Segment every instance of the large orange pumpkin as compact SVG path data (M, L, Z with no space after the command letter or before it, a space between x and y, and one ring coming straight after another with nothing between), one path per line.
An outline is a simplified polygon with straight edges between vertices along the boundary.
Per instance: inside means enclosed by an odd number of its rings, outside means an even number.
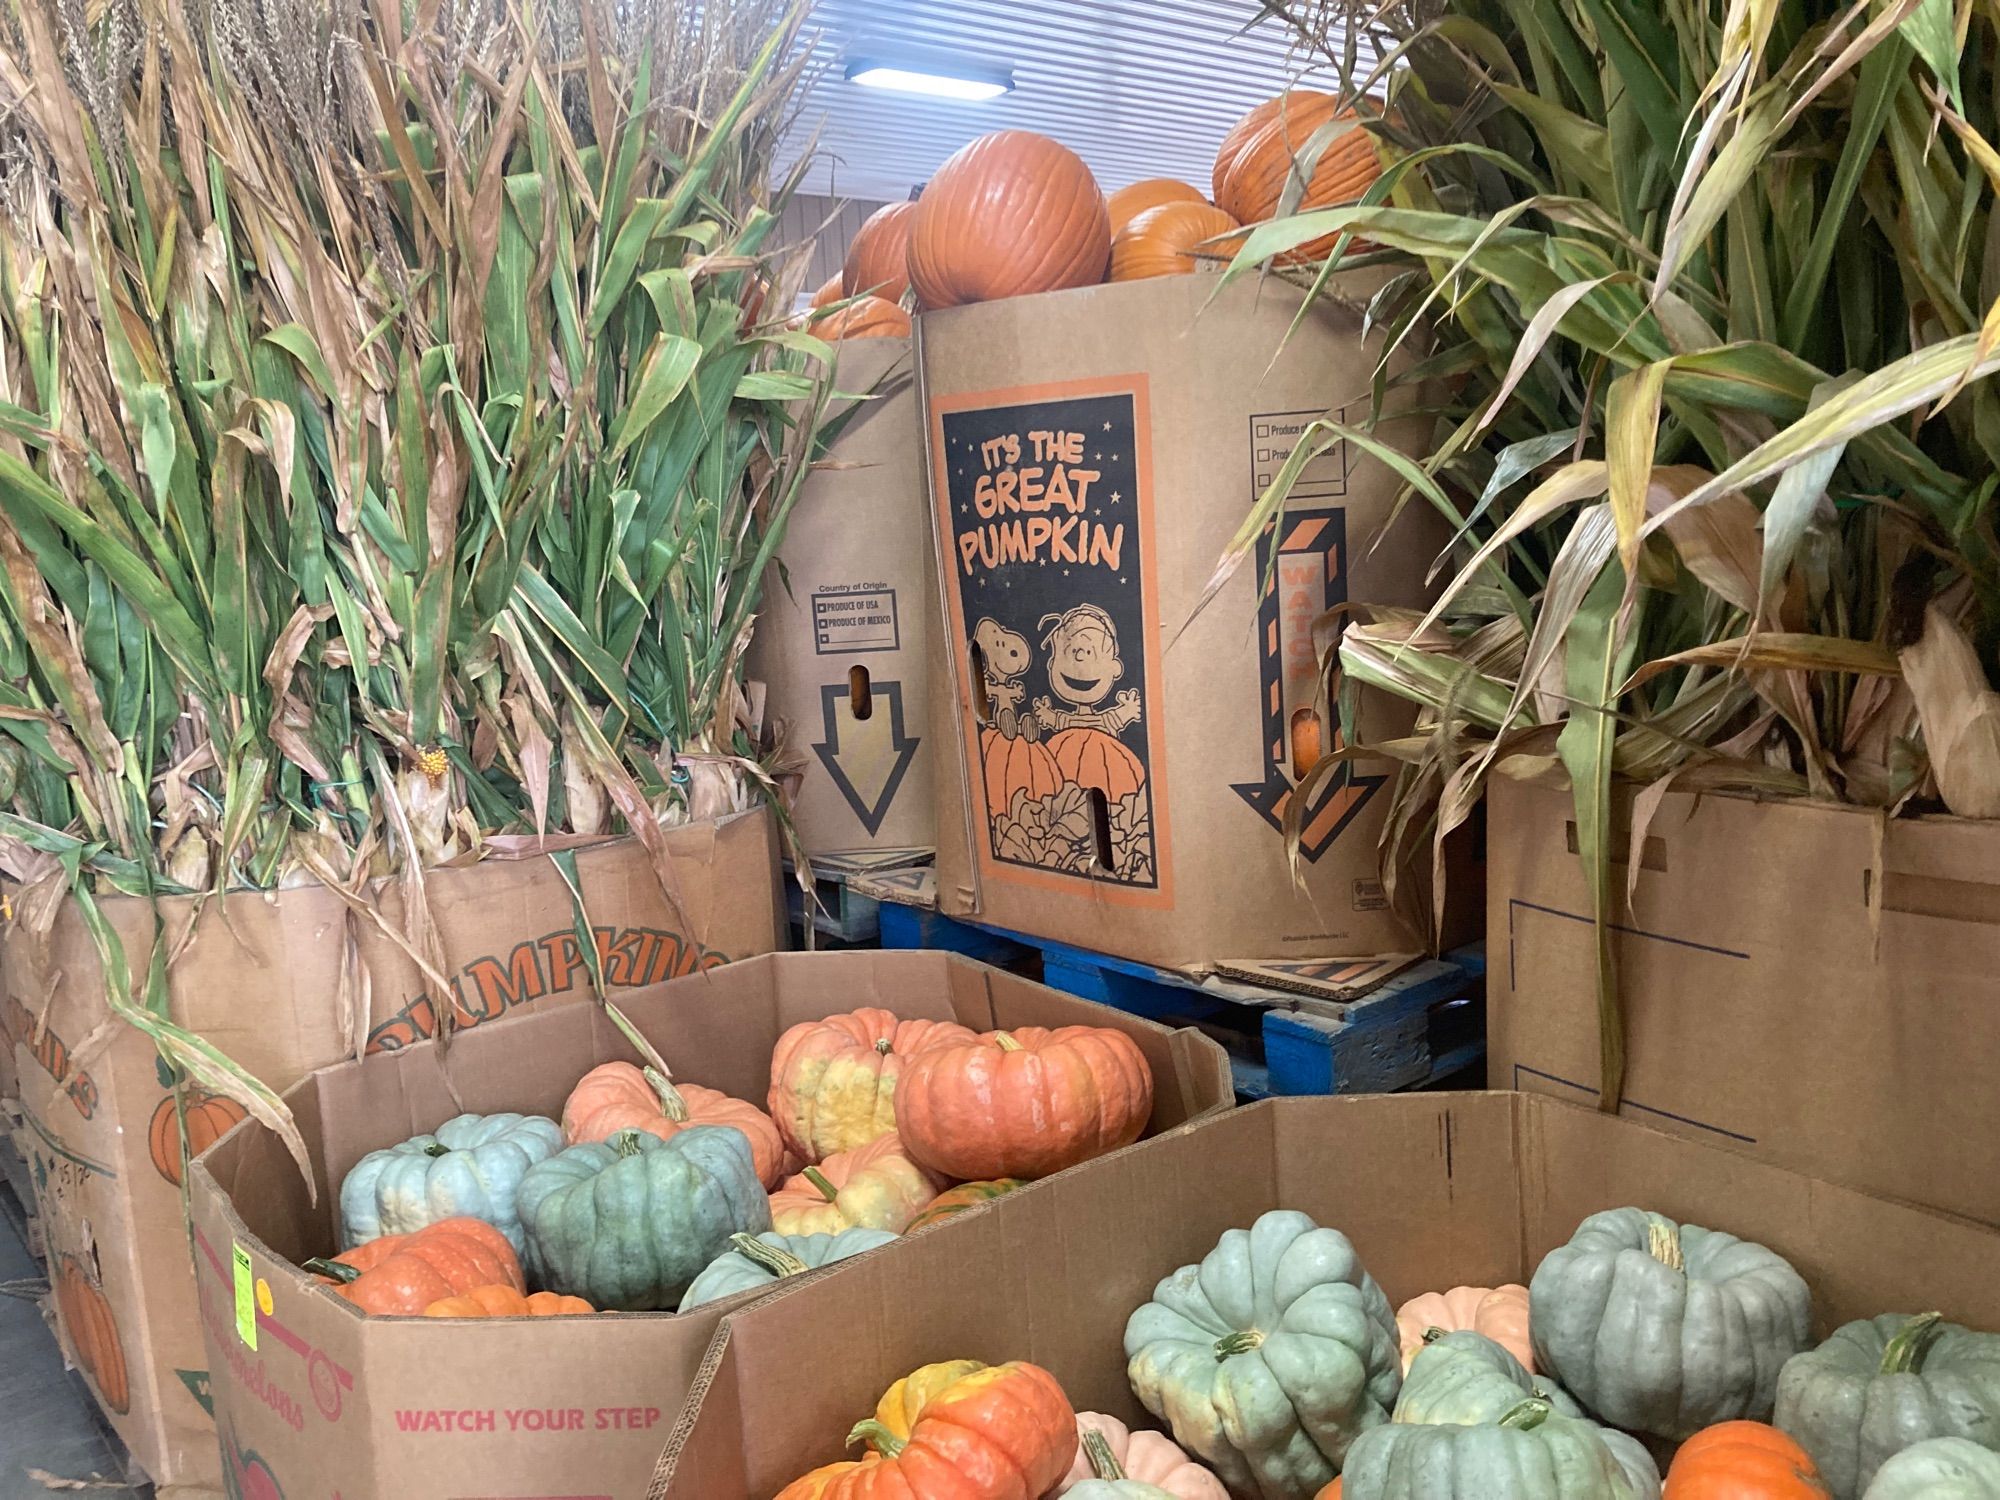
M1804 1449L1788 1435L1769 1425L1748 1421L1730 1421L1699 1431L1680 1448L1666 1476L1663 1500L1826 1500L1830 1493Z
M1037 1497L1049 1491L1069 1469L1079 1443L1074 1411L1055 1378L1038 1366L1018 1362L970 1370L928 1396L905 1436L872 1419L856 1426L852 1439L866 1439L875 1451L858 1461L845 1461L817 1469L786 1486L776 1500L994 1500L998 1497Z
M1043 1177L1136 1141L1144 1129L1152 1108L1153 1080L1147 1060L1129 1036L1108 1028L1073 1026L1055 1029L1029 1028L992 1032L964 1044L936 1048L915 1058L905 1070L898 1097L898 1129L914 1161L947 1177L962 1180Z
M543 1291L526 1294L511 1285L496 1284L477 1287L463 1293L434 1301L423 1309L423 1315L432 1318L473 1318L563 1316L592 1314L596 1310L582 1298Z
M1050 740L1048 748L1065 780L1102 791L1112 805L1144 786L1146 769L1135 753L1115 736L1094 727L1064 729Z
M1333 96L1301 89L1257 107L1226 140L1216 162L1216 204L1242 224L1253 224L1274 218L1294 169L1304 170L1300 158L1322 127L1340 120L1339 132L1320 152L1295 211L1324 208L1357 201L1381 173L1372 138L1352 110L1342 110ZM1304 259L1327 253L1336 237L1328 236L1291 252L1293 258Z
M837 1234L852 1228L876 1229L899 1235L939 1193L944 1183L911 1160L896 1132L888 1132L861 1148L832 1155L816 1166L808 1166L770 1196L771 1226L780 1235Z
M1501 1345L1531 1373L1536 1372L1530 1331L1529 1291L1518 1283L1495 1287L1461 1286L1442 1293L1424 1293L1404 1303L1396 1313L1404 1372L1437 1332L1471 1330Z
M1001 131L982 137L959 150L940 167L922 193L912 225L908 264L910 280L923 307L940 308L1101 282L1110 252L1109 216L1103 197L1085 162L1059 143L1027 131Z
M777 1185L785 1175L785 1145L777 1126L762 1109L721 1092L695 1085L676 1085L654 1071L621 1061L602 1064L583 1076L565 1102L561 1121L566 1145L602 1142L622 1131L635 1129L667 1140L691 1124L734 1127L749 1140L756 1172L767 1190Z
M1032 802L1050 796L1061 787L1064 777L1048 746L1022 738L1003 735L997 729L987 728L981 734L983 776L989 815L996 817L1010 810L1015 792L1023 792Z
M867 296L814 324L811 331L828 341L877 337L909 337L912 329L910 315L897 304L879 297Z
M458 1217L442 1220L408 1234L383 1236L327 1261L308 1261L305 1268L336 1280L335 1292L371 1315L420 1315L436 1301L499 1283L525 1292L525 1283L517 1256L501 1231L478 1218Z
M913 1057L932 1047L971 1041L975 1034L957 1023L904 1019L882 1008L864 1008L794 1025L782 1035L773 1051L768 1109L788 1147L809 1163L868 1144L896 1126L895 1098L902 1070Z
M1113 283L1195 272L1204 263L1194 248L1240 227L1227 212L1206 203L1175 202L1154 207L1140 214L1114 237L1109 278ZM1202 256L1228 256L1241 237L1234 241L1205 247Z
M110 1410L121 1415L130 1410L129 1374L114 1316L102 1290L92 1282L79 1258L66 1254L60 1256L53 1281L58 1318L77 1364Z
M234 1100L190 1085L184 1085L188 1157L196 1156L247 1116L247 1110ZM182 1160L174 1094L170 1092L157 1105L148 1127L149 1156L158 1173L177 1188L182 1184Z
M896 304L908 289L908 246L916 205L913 201L886 205L872 213L857 231L850 244L843 269L842 285L845 296L866 292Z
M1175 179L1153 178L1140 181L1114 191L1107 197L1107 209L1115 247L1116 237L1139 215L1157 206L1168 203L1206 204L1207 200L1197 188Z

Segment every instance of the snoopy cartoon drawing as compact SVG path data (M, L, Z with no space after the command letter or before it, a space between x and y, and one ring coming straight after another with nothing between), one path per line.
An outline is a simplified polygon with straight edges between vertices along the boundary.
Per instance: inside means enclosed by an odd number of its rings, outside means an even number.
M1021 679L1031 663L1030 646L1025 637L1002 626L990 616L978 620L972 636L983 668L986 696L991 708L993 721L1003 735L1010 738L1023 736L1031 740L1038 738L1039 728L1033 718L1018 711L1026 691Z
M1050 733L1073 728L1096 728L1115 736L1142 717L1139 691L1129 688L1118 691L1109 708L1103 706L1124 671L1115 625L1103 607L1081 603L1060 614L1044 615L1038 623L1047 657L1047 675L1051 690L1066 706L1056 709L1047 696L1035 699L1032 719Z

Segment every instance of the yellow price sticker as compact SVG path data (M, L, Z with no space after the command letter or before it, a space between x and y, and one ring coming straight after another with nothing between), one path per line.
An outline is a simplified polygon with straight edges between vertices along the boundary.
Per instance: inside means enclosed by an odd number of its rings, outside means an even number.
M232 1251L235 1324L239 1338L246 1347L253 1351L257 1350L256 1301L252 1263L248 1251L239 1243L234 1243Z

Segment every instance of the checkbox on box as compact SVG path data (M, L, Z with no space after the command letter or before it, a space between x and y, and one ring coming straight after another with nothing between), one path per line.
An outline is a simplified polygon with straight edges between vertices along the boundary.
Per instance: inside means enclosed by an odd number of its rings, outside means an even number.
M1261 439L1266 438L1270 436L1270 423L1259 422L1254 425L1254 437Z
M1271 475L1268 473L1260 473L1257 481L1260 487L1268 486L1271 481Z

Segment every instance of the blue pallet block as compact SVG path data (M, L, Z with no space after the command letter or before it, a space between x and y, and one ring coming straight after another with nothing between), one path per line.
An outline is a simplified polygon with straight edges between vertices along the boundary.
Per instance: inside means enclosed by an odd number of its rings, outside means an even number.
M1333 1015L1304 1010L1270 1011L1263 1018L1264 1050L1274 1095L1351 1094L1402 1091L1435 1082L1475 1064L1484 1053L1483 986L1485 967L1483 948L1470 948L1412 966Z
M1031 952L1029 946L1006 935L954 919L923 908L883 902L878 913L879 940L883 949L919 949L952 952L972 959L1004 967L1017 963Z

